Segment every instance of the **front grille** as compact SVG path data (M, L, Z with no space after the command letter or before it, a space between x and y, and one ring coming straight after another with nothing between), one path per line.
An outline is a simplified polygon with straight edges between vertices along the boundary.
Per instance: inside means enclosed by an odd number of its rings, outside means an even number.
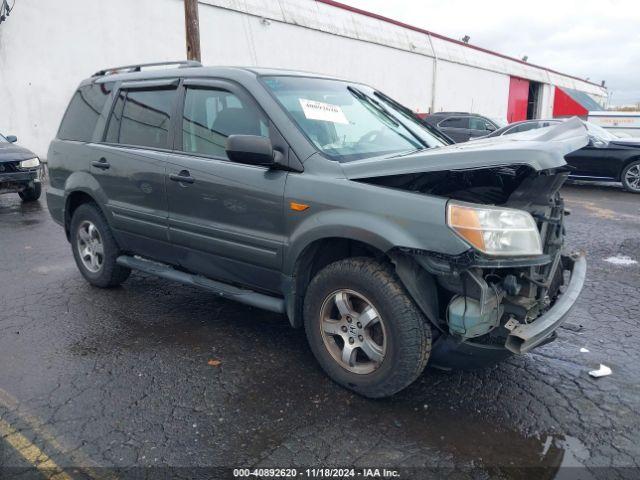
M0 173L10 173L19 171L18 168L18 162L2 162L4 163L0 163Z

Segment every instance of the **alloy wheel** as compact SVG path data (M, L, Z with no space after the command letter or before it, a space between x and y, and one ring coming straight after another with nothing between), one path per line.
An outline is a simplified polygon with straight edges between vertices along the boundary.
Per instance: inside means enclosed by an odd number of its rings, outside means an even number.
M104 247L100 233L96 227L91 221L85 220L79 226L77 234L77 245L80 258L85 268L92 273L96 273L100 271L104 262Z
M631 189L635 191L640 191L640 163L632 166L626 171L625 176L625 181L627 186Z
M385 326L382 318L371 302L364 296L352 290L340 289L327 296L322 305L320 315L320 326L323 342L328 351L337 363L343 368L353 373L362 374L369 374L381 366L386 354L387 346Z

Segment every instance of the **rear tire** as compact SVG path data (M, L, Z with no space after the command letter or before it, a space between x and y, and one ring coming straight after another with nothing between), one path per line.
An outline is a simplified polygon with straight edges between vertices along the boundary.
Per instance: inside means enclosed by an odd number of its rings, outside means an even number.
M351 258L333 263L323 269L313 278L307 290L304 303L304 318L306 334L312 351L323 369L335 382L364 396L374 398L390 396L408 386L419 376L426 366L431 348L431 329L425 317L409 296L394 273L392 267L369 258Z
M117 286L124 282L132 271L117 264L116 260L119 255L120 251L109 226L103 214L95 204L86 203L79 206L73 214L70 226L70 238L73 255L80 272L89 283L97 287L106 288Z
M640 193L640 160L632 162L626 166L622 173L621 178L623 186L627 191L634 193Z
M23 202L30 202L38 200L40 198L41 194L42 187L40 182L36 182L33 187L29 187L18 193Z

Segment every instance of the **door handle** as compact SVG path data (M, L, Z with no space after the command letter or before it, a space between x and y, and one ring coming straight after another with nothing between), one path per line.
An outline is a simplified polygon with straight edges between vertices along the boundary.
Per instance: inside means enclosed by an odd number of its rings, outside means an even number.
M107 162L106 158L103 157L98 160L100 161L94 161L92 162L92 166L93 166L100 169L105 170L110 168L110 164Z
M194 184L195 180L192 176L191 178L189 171L185 170L181 170L178 174L170 174L169 176L170 180L182 183Z

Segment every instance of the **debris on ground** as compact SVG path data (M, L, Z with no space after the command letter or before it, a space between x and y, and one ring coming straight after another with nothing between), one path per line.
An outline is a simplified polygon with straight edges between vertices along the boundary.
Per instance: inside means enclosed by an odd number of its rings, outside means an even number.
M220 360L214 359L209 359L207 363L209 366L218 367L222 363Z
M617 255L615 256L609 257L604 260L607 262L616 265L626 266L633 265L637 264L638 262L628 256L624 255Z
M583 325L576 324L568 322L566 322L560 326L560 328L571 331L578 332L582 330L583 329Z
M597 378L610 375L612 371L609 367L603 364L600 364L600 369L596 370L589 371L589 375L590 375L595 378Z
M580 347L580 352L583 353L589 353L589 350L586 348L582 347L581 349Z

